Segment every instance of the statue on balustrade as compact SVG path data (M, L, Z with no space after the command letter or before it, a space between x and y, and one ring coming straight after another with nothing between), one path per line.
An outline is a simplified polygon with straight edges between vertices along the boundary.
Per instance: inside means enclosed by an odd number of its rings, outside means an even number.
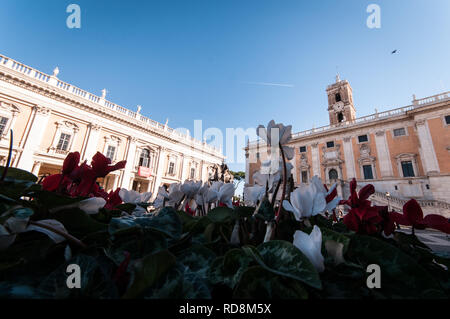
M220 165L215 164L214 166L210 167L209 174L209 182L220 181L224 182L225 183L232 183L234 178L234 177L230 172L227 165L224 162Z

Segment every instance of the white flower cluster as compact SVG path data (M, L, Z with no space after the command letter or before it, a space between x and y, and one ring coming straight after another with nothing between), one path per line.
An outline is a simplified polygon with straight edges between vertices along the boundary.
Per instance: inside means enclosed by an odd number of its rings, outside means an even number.
M230 183L226 183L218 181L214 182L210 185L206 183L190 181L186 181L182 184L178 183L171 184L167 190L164 186L159 187L157 197L153 204L154 207L158 209L167 206L174 207L175 209L179 209L182 203L184 207L187 203L191 210L196 211L198 206L203 207L206 211L207 207L217 206L221 203L231 208L232 206L232 198L235 191L234 184Z

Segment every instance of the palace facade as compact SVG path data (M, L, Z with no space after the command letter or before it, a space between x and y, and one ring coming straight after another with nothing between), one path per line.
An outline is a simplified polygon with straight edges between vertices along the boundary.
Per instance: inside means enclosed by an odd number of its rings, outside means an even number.
M144 192L151 191L154 197L160 185L183 181L187 179L207 181L209 168L224 161L224 157L221 151L205 143L175 130L140 114L140 108L135 112L106 100L106 90L102 90L102 95L98 96L58 79L59 68L55 69L52 75L46 74L0 54L0 165L5 165L7 159L10 140L10 130L13 129L13 149L11 166L30 171L39 177L60 172L64 158L69 152L80 151L81 159L89 162L94 154L98 151L110 158L113 163L127 159L126 169L113 172L99 182L107 191L120 187Z
M376 204L387 205L399 210L408 199L413 198L418 200L425 213L438 212L450 218L450 92L419 99L414 96L411 105L357 118L351 87L348 81L342 80L337 75L335 83L327 86L329 125L292 134L292 139L288 145L295 148L295 156L293 160L293 178L296 185L308 182L312 176L317 175L327 184L338 183L338 194L345 199L349 194L348 182L355 177L360 188L368 183L374 184L376 192L371 198ZM261 162L268 158L263 144L252 142L246 147L246 185L253 185L252 175L260 168Z

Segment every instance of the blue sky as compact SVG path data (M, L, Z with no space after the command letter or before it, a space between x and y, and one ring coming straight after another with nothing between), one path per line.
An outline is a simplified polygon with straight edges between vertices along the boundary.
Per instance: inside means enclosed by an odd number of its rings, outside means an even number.
M211 0L110 1L76 0L69 1L55 0L39 1L3 0L0 9L0 52L47 73L60 66L59 78L99 95L101 89L107 88L109 100L134 110L138 104L143 106L142 113L162 123L169 117L169 126L193 129L194 120L203 119L203 128L247 128L267 123L271 119L293 126L295 132L328 124L326 86L333 82L337 71L351 83L358 116L410 104L413 93L419 98L450 90L450 0L417 1L407 0L369 1ZM81 29L67 29L66 24L66 8L71 2L81 6ZM381 6L381 29L370 29L366 27L367 7L371 2ZM245 169L240 157L241 163L230 165L232 169ZM259 85L258 82L286 84L282 86ZM394 49L400 50L396 55L389 54Z

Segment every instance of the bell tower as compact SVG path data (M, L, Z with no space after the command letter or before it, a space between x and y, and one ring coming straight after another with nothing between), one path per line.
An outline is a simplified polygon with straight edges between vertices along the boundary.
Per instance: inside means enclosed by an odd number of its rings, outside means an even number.
M337 74L335 83L328 86L326 90L328 97L328 109L330 121L330 125L338 125L343 124L346 122L353 122L356 117L356 113L353 101L352 89L350 85L347 80L341 80Z

